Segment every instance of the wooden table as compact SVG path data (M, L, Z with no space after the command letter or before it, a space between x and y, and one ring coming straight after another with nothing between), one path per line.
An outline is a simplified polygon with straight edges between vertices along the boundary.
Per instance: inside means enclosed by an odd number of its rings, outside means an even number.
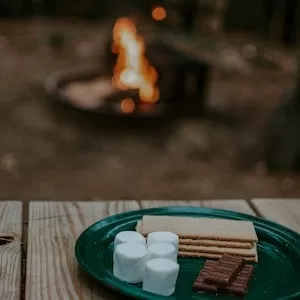
M256 215L276 221L300 233L300 199L276 199L272 200L260 199L255 199L250 201L238 200L190 201L117 201L95 202L29 202L29 209L20 202L14 201L0 202L0 233L2 244L10 235L14 238L13 242L0 246L0 299L54 300L101 299L120 299L120 296L100 286L92 281L79 271L74 255L74 246L77 238L84 229L95 222L105 217L126 211L163 206L201 206L225 209ZM29 210L28 217L23 211Z

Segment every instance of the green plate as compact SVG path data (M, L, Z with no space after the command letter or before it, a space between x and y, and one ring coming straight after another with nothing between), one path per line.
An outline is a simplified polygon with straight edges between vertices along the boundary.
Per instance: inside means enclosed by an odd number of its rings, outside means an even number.
M244 220L248 220L254 223L259 239L258 249L259 257L259 263L255 265L255 271L248 287L247 300L281 300L300 299L300 235L278 224L252 216L229 211L192 207L167 207L127 212L106 218L96 223L84 231L77 241L75 249L77 259L82 269L102 284L118 293L138 299L156 300L161 299L184 300L193 299L210 300L214 299L223 300L235 299L234 296L208 294L192 292L192 285L205 261L204 259L178 258L180 266L180 271L174 295L167 297L158 296L154 294L142 291L141 285L134 285L122 282L113 276L112 269L113 241L116 234L121 231L128 230L135 230L136 223L144 215L165 215L222 218Z

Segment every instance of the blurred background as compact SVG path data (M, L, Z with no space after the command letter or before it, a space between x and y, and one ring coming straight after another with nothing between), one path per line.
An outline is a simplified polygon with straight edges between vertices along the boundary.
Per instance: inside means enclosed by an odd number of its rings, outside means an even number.
M114 0L106 1L84 0L0 0L0 198L5 199L30 199L73 200L149 199L184 200L219 198L285 197L300 196L299 174L300 158L300 121L299 64L297 50L300 6L298 0L143 0ZM145 53L158 73L158 88L161 94L153 103L133 100L122 94L123 102L116 96L121 93L118 88L111 89L110 81L115 74L117 61L112 48L114 26L121 18L130 18L133 23L125 23L118 33L131 29L121 49L131 49L142 40ZM100 102L111 96L115 105L107 109ZM131 58L136 62L141 60L132 49ZM135 24L139 35L127 24ZM188 77L193 72L194 76L190 84Z

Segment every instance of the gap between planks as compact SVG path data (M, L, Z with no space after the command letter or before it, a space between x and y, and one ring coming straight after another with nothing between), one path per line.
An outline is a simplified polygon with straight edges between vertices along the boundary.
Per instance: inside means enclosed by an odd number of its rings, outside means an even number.
M30 201L26 200L22 202L23 204L22 221L23 219L22 226L22 234L21 255L21 293L20 298L21 300L25 300L26 277L26 273L27 253L27 247L28 229L29 209L29 202Z

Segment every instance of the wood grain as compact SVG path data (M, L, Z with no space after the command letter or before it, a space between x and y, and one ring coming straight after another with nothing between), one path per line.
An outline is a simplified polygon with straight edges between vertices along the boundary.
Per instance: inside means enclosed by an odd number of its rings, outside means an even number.
M141 201L141 207L144 208L148 208L168 206L188 206L209 207L219 209L231 210L234 211L248 214L255 215L254 211L252 210L245 200L221 200L199 201L159 201L155 200L157 201Z
M33 300L48 299L57 300L102 299L118 299L117 295L101 287L86 277L83 273L78 270L78 266L74 254L74 248L76 240L83 230L97 221L110 215L126 211L140 209L139 204L135 201L109 201L104 202L30 202L28 237L27 267L26 286L26 300Z
M247 214L254 215L255 215L255 213L248 204L245 200L213 200L211 201L204 201L202 202L204 207L209 207L219 209L229 210Z
M15 240L8 244L0 246L0 299L19 300L21 297L21 247L22 225L22 202L12 201L10 202L0 202L0 238L5 237L12 236Z
M261 216L279 223L292 229L300 233L300 199L254 199L251 201L254 207Z

